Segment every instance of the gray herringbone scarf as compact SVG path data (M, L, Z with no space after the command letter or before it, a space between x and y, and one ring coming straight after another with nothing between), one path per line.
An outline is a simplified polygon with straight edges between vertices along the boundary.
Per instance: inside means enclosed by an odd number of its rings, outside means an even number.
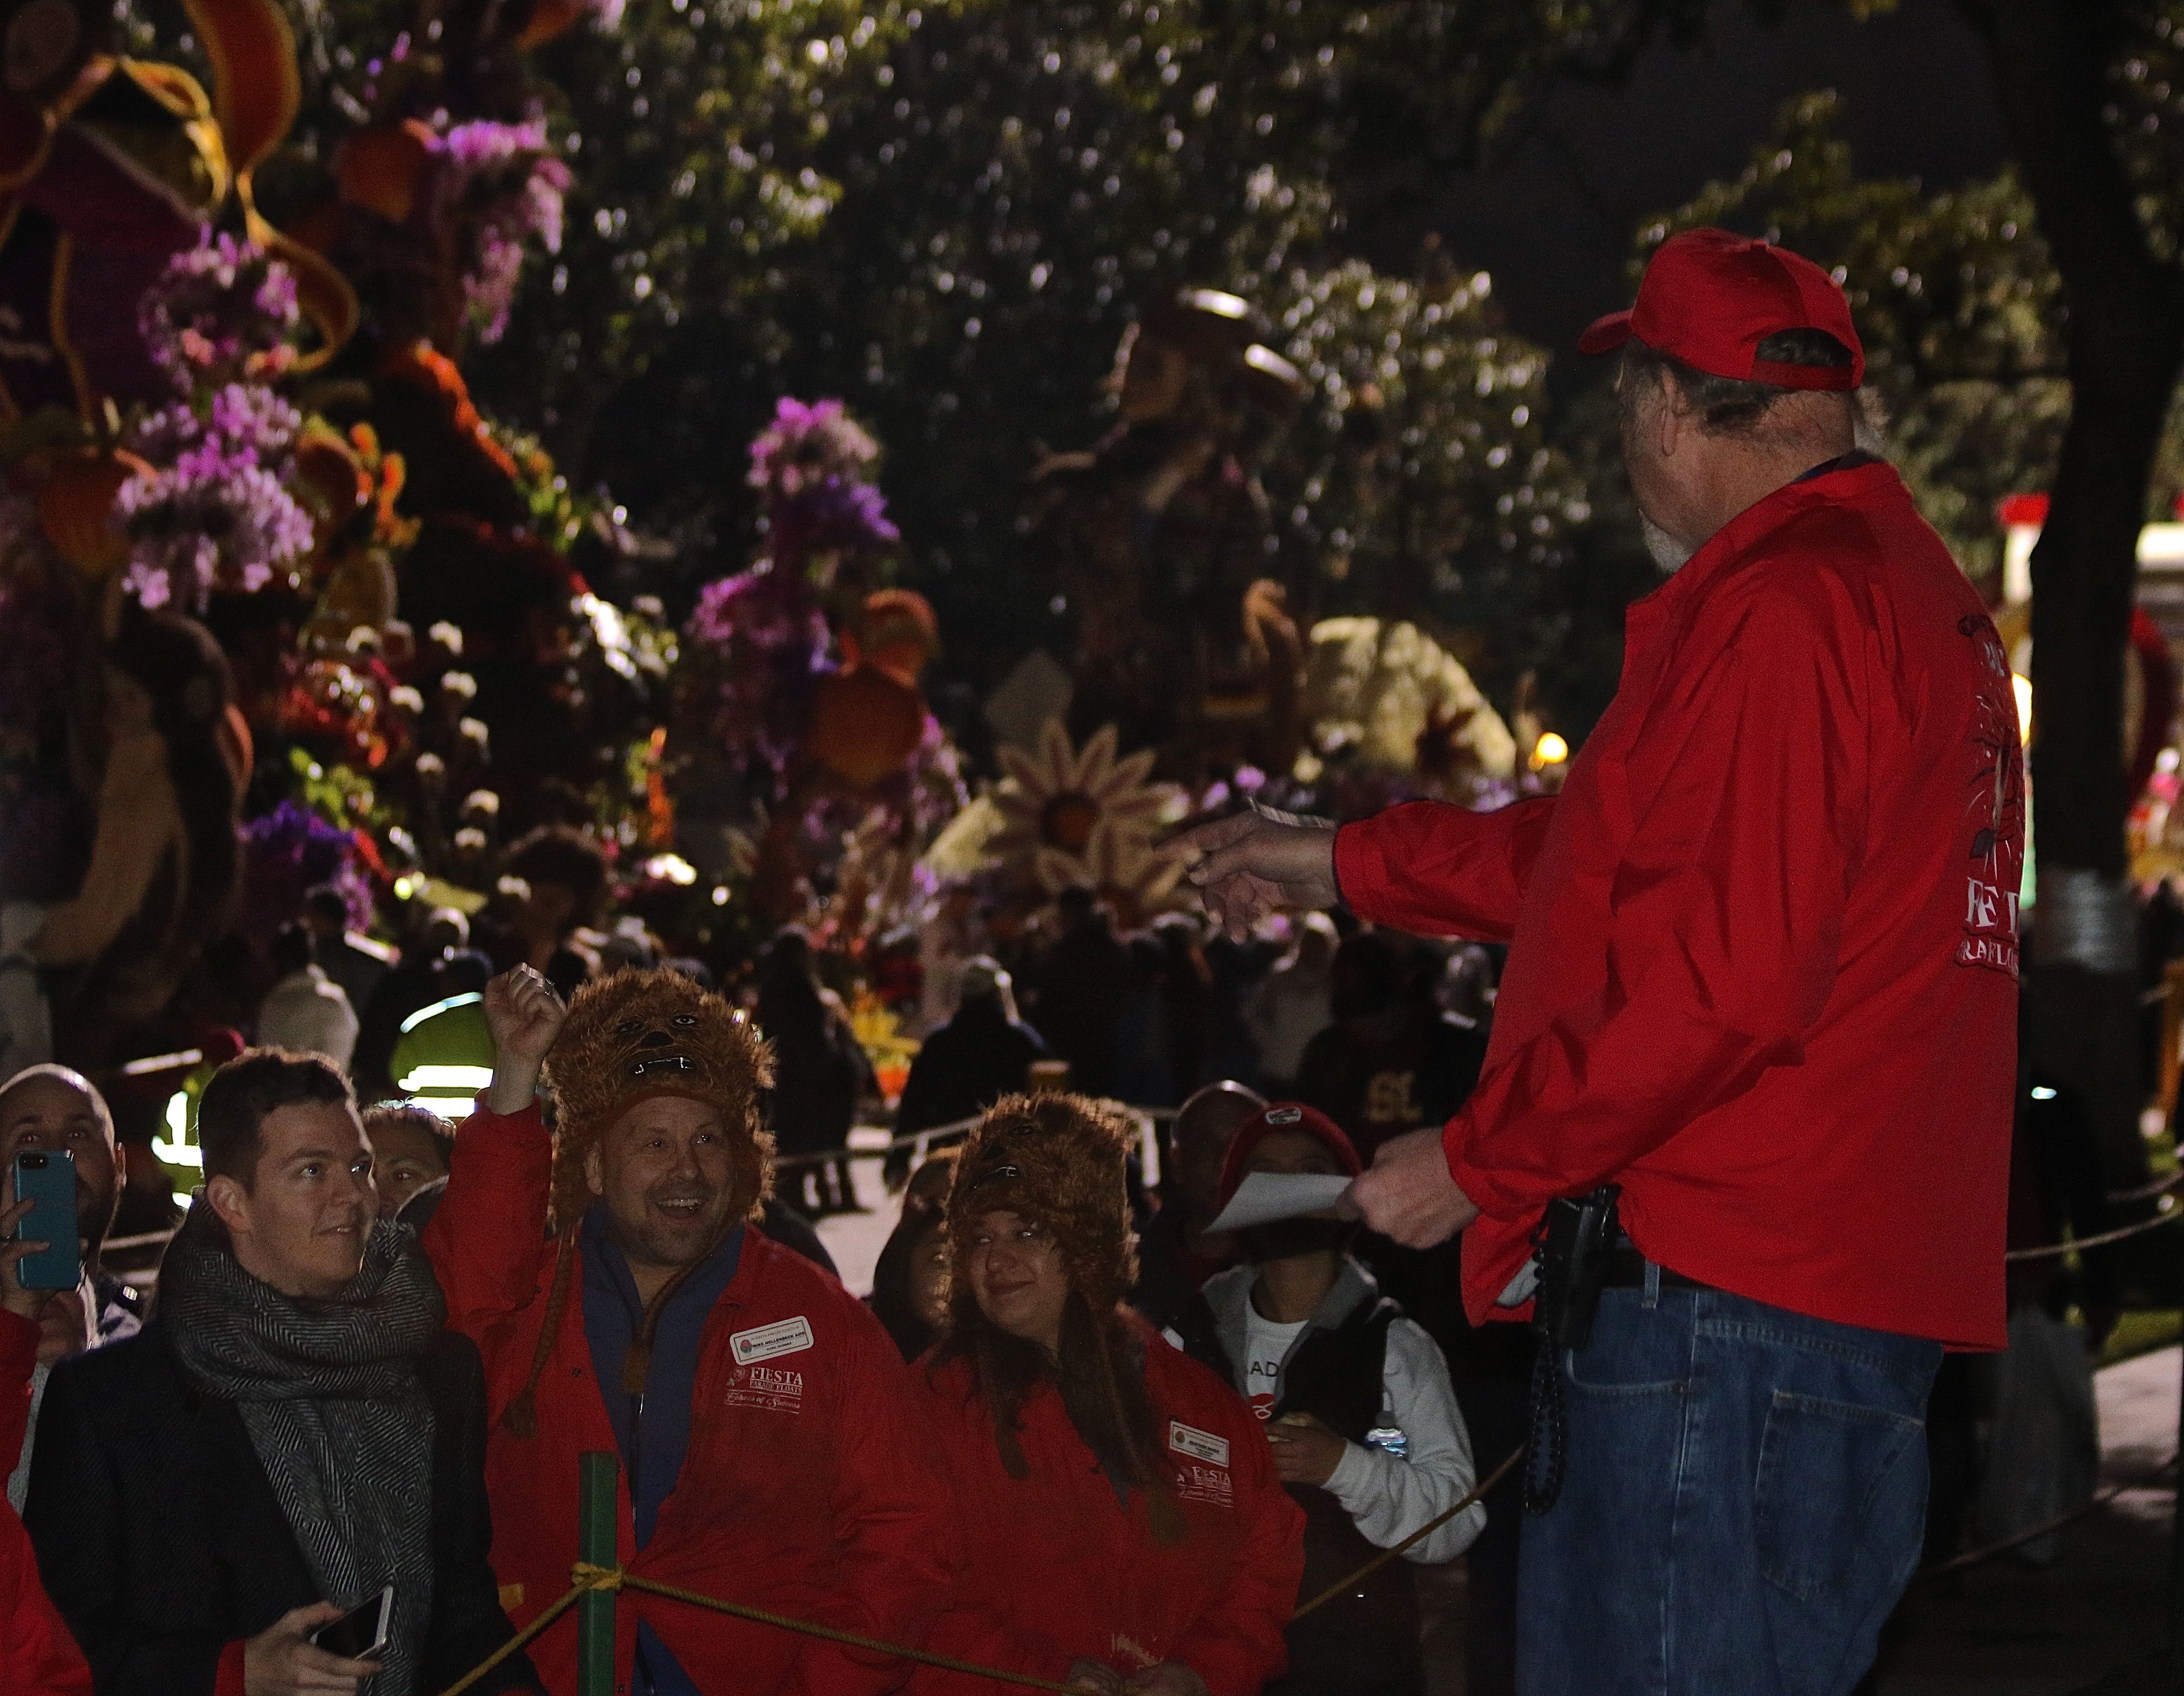
M443 1325L444 1301L413 1232L385 1221L372 1228L362 1270L337 1298L325 1301L287 1297L244 1271L228 1248L226 1233L200 1195L166 1254L160 1278L159 1313L187 1373L208 1394L235 1403L323 1598L347 1610L392 1582L397 1587L387 1650L370 1696L416 1696L432 1594L431 1478L435 1417L415 1368Z

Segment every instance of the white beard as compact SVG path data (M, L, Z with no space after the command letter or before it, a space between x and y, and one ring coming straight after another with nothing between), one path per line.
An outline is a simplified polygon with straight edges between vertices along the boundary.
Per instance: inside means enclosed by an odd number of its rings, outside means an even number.
M1663 576L1671 576L1690 559L1695 550L1683 544L1668 532L1641 515L1641 520L1646 548Z

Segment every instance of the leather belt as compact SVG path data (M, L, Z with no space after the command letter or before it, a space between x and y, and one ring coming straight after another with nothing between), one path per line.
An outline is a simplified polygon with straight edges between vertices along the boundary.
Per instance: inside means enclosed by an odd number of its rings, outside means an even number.
M1605 1260L1602 1288L1641 1288L1646 1285L1648 1261L1635 1247L1625 1244L1610 1252ZM1696 1291L1708 1290L1716 1287L1663 1267L1659 1269L1659 1281L1661 1287Z

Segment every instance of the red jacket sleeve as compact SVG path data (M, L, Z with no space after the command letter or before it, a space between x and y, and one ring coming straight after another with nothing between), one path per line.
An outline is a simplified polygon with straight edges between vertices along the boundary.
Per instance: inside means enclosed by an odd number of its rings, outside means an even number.
M831 1476L829 1503L840 1560L821 1622L888 1642L916 1645L924 1642L947 1599L954 1565L946 1499L928 1444L921 1441L910 1403L911 1390L894 1343L861 1303L843 1297L855 1364L834 1417L838 1464ZM875 1696L901 1683L909 1668L903 1662L813 1640L800 1656L796 1683L811 1696Z
M1749 1088L1764 1069L1799 1060L1803 1034L1824 1010L1835 980L1839 931L1864 834L1865 752L1856 647L1835 614L1830 580L1758 572L1718 587L1681 648L1681 675L1666 688L1638 741L1630 788L1645 798L1613 876L1604 987L1493 1066L1443 1137L1457 1183L1490 1215L1517 1219L1611 1176L1711 1109Z
M459 1129L446 1192L421 1239L447 1299L448 1326L477 1341L493 1321L527 1307L538 1298L550 1186L552 1141L536 1103L519 1115L502 1116L479 1107Z
M1342 827L1335 842L1335 876L1344 900L1360 917L1418 934L1459 936L1485 942L1507 942L1513 930L1525 883L1553 815L1553 798L1539 798L1485 814L1432 801L1405 804Z
M28 1429L36 1351L41 1334L38 1322L16 1314L0 1311L0 1456L11 1473L22 1453Z
M93 1683L89 1666L64 1621L42 1588L30 1539L13 1510L0 1502L0 1686L14 1696L92 1696Z
M1231 1444L1239 1511L1248 1515L1244 1546L1227 1586L1210 1599L1173 1656L1200 1676L1212 1696L1254 1696L1288 1664L1284 1632L1296 1605L1303 1570L1304 1515L1275 1475L1271 1449L1255 1417L1245 1411L1245 1421L1231 1421L1226 1432Z

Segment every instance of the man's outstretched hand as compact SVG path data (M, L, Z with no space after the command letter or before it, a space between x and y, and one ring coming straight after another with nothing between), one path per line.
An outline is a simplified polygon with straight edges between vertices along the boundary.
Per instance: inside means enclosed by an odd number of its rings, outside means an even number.
M1246 940L1254 926L1284 908L1320 909L1334 905L1339 898L1334 866L1334 830L1329 826L1284 824L1249 811L1199 826L1178 839L1178 845L1200 856L1188 874L1207 913L1236 941Z
M1371 1228L1402 1247L1421 1249L1435 1246L1465 1228L1479 1216L1479 1210L1456 1183L1449 1170L1440 1130L1429 1128L1392 1137L1379 1146L1371 1168L1354 1180L1344 1199Z
M495 1049L493 1078L484 1099L488 1111L505 1115L524 1112L534 1099L543 1060L556 1039L566 1017L567 1007L540 973L528 965L520 965L493 979L484 993L484 1009Z

